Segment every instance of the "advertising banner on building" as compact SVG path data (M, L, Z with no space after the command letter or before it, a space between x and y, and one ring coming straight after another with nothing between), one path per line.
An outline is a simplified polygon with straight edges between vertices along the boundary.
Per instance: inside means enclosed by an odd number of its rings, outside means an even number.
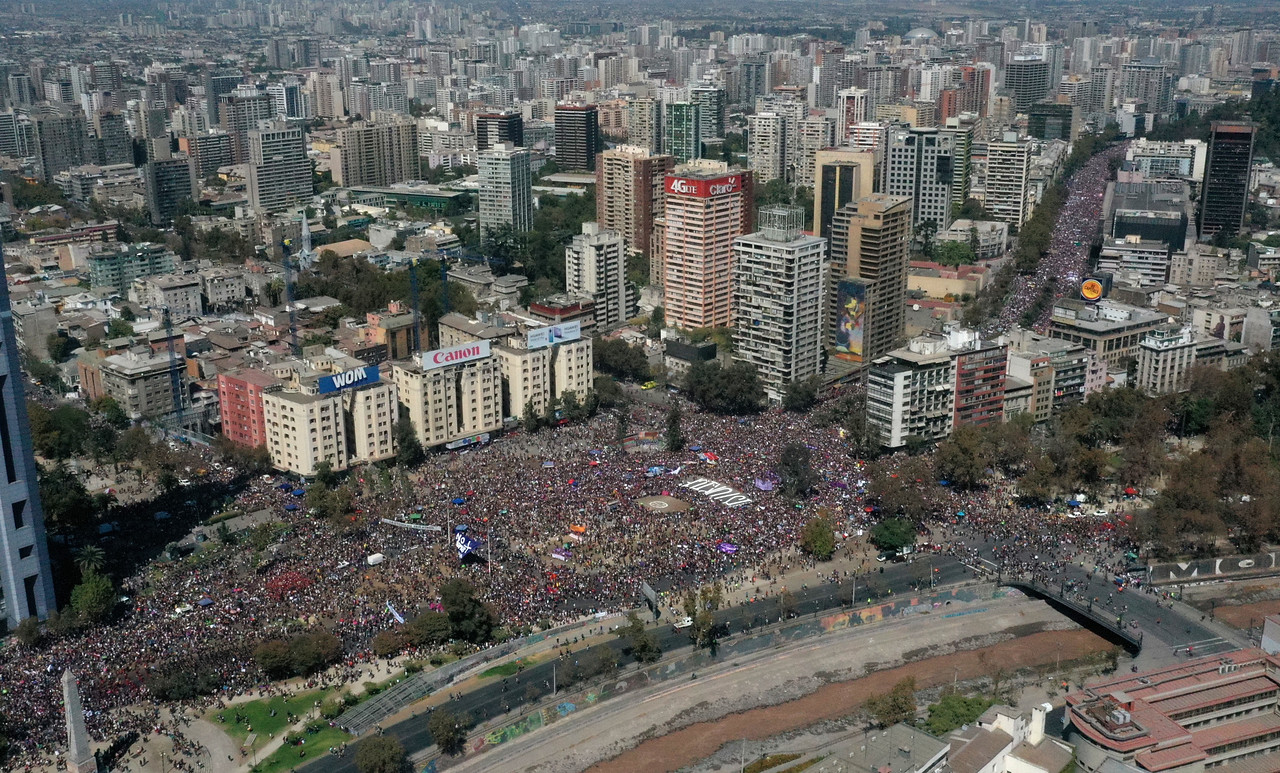
M350 370L330 376L321 377L318 381L318 391L323 394L366 385L379 382L380 378L379 369L372 365Z
M424 370L431 370L437 368L485 358L491 355L490 341L482 340L442 349L421 353L421 365Z
M742 190L742 176L738 174L733 174L721 177L708 179L671 176L665 177L665 188L668 194L706 198L734 193Z
M837 285L837 295L835 349L838 358L860 363L864 361L864 336L867 302L867 286L865 282L855 279L846 278L839 281Z
M579 340L581 336L581 322L576 320L558 325L554 325L530 330L527 335L527 346L530 350L542 348L558 343Z

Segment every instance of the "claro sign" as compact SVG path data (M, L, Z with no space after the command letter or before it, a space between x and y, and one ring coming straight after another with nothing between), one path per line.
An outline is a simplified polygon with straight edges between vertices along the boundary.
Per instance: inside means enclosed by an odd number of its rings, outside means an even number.
M735 174L711 179L690 178L671 176L666 177L666 190L668 194L699 197L704 198L725 195L737 192L742 189L742 180L741 175Z
M490 341L484 340L443 349L426 352L421 355L421 360L423 371L485 358L491 355Z

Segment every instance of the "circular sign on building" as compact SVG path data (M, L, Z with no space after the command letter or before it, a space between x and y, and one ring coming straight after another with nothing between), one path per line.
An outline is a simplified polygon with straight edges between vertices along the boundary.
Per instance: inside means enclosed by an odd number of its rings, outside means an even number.
M1080 293L1082 298L1087 301L1097 301L1103 297L1105 290L1103 284L1098 279L1090 278L1084 281L1080 287Z

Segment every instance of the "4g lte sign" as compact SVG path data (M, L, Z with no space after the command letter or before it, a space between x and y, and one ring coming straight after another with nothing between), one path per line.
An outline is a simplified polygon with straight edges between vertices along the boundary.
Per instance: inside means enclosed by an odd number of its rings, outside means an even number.
M665 181L665 187L668 194L706 198L734 193L742 190L742 176L735 174L722 177L709 179L689 178L668 176Z

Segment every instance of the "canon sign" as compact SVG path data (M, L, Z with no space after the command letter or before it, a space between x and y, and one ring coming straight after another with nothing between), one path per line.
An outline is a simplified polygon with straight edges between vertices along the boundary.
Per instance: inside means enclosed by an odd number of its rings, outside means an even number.
M671 176L666 179L666 189L668 193L675 195L693 196L703 198L725 195L741 191L741 175L730 175L724 177L709 179L686 178Z
M491 355L490 341L485 340L443 349L425 352L420 355L423 371L484 358Z

